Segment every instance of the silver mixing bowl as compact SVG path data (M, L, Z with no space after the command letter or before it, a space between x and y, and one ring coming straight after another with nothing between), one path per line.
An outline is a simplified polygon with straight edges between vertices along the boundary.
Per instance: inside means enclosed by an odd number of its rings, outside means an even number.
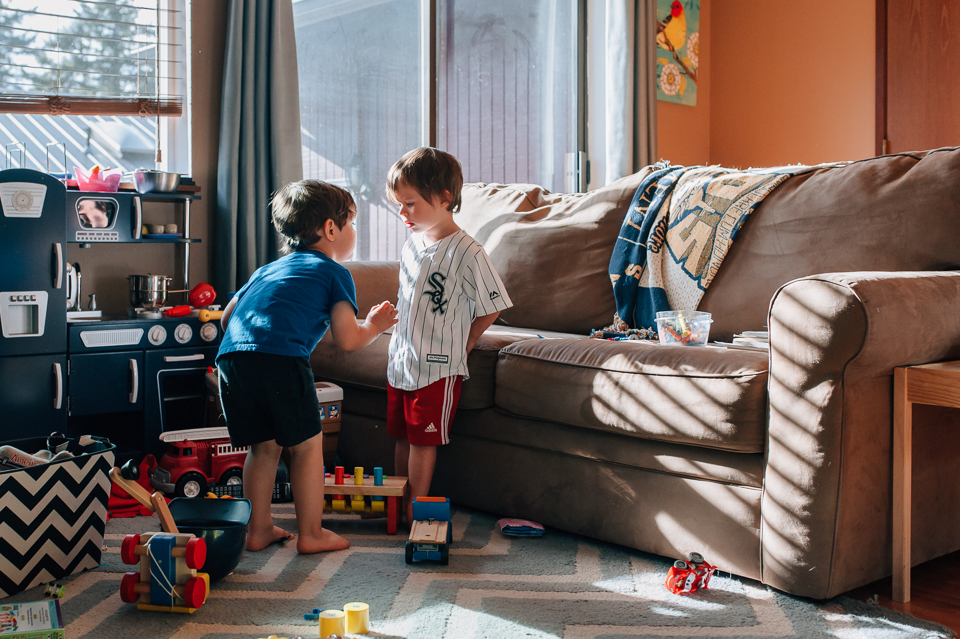
M133 173L136 188L139 193L169 193L176 192L179 186L181 174L175 173L152 170L138 170Z

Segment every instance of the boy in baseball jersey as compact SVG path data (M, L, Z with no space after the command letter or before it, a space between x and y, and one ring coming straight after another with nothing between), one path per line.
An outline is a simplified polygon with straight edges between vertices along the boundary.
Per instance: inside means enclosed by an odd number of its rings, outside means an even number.
M398 438L395 453L395 474L409 477L409 492L405 497L406 522L412 522L412 500L428 494L435 466L437 446L449 443L449 428L458 403L462 380L468 377L467 357L479 338L503 310L513 305L485 250L454 222L453 216L460 208L463 179L460 163L453 155L433 148L421 148L408 152L389 169L386 188L391 200L400 205L399 215L412 232L402 249L400 262L399 321L391 338L388 357L388 402L387 433Z
M256 551L288 538L286 531L272 524L271 504L278 461L283 447L289 451L291 478L298 530L297 550L305 554L349 548L349 541L322 526L324 492L321 421L309 356L329 326L336 345L347 351L363 348L396 322L396 309L388 301L375 306L362 324L358 324L355 286L350 272L339 263L352 257L356 243L356 209L352 196L345 189L317 180L305 180L286 185L272 198L272 220L289 254L258 269L227 305L221 319L224 335L217 357L221 400L232 444L237 447L251 446L243 468L244 495L250 499L252 510L247 530L246 550Z

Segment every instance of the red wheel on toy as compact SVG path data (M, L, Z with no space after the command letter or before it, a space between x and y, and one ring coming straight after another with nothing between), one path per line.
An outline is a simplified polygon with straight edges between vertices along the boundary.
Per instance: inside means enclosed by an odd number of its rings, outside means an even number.
M188 580L185 586L184 599L187 607L192 608L200 608L203 604L207 596L207 588L206 581L201 577L195 577Z
M140 545L140 534L128 534L123 539L121 547L121 558L123 563L130 565L139 563L139 558L135 551L137 546Z
M121 600L126 603L135 603L139 600L140 596L135 590L135 588L139 583L139 573L135 572L128 572L124 574L121 582L120 591Z
M205 562L207 551L204 539L195 537L189 540L186 546L185 557L187 567L191 569L198 569L202 568Z

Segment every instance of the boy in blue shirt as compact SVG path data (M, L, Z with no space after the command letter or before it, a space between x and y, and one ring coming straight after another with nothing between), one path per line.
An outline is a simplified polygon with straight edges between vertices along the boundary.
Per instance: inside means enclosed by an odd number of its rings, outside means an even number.
M301 554L346 549L350 541L321 527L323 508L323 459L321 422L309 356L329 326L335 343L346 351L361 349L398 321L396 308L386 300L372 309L363 323L358 323L355 287L350 272L339 263L352 258L356 242L356 206L348 191L318 180L305 180L284 186L271 200L273 223L289 254L257 270L226 306L221 321L224 333L217 359L221 400L232 444L238 447L251 446L243 470L244 493L252 504L245 548L254 551L290 538L285 530L274 525L270 510L277 466L282 448L289 450L291 481L298 526L297 549Z

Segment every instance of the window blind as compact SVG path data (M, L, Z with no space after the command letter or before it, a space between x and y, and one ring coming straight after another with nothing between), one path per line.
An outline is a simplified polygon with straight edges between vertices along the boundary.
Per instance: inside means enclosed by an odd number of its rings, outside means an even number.
M63 115L113 115L178 116L182 114L185 89L185 0L0 0L0 112Z

